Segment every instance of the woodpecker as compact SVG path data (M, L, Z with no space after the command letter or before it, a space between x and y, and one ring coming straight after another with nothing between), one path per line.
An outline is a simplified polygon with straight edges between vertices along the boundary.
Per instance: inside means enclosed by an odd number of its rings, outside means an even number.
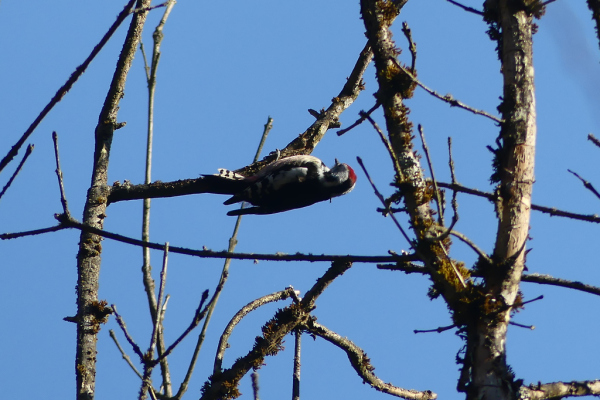
M304 207L342 195L351 191L355 184L357 177L353 169L346 164L335 161L335 166L330 169L318 158L306 155L298 155L284 158L270 163L254 175L246 177L225 169L220 169L218 175L207 175L203 176L211 187L210 192L233 195L223 203L228 205L244 201L250 203L253 207L230 211L226 214L231 216L249 214L271 214Z

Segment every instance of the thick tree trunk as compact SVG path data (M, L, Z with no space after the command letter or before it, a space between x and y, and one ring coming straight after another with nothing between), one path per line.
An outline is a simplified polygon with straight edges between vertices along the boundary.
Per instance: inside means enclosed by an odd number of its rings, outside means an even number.
M492 28L498 33L499 53L504 81L503 102L500 107L504 121L501 127L499 147L497 151L494 178L499 180L497 210L499 220L492 265L485 272L484 301L481 308L481 317L468 328L468 357L471 363L471 380L468 390L468 399L516 399L519 385L514 383L514 377L506 361L506 335L511 312L520 306L519 286L524 266L526 241L528 237L532 187L534 180L534 163L536 132L536 121L532 40L532 14L522 3L505 0L497 0L486 3Z

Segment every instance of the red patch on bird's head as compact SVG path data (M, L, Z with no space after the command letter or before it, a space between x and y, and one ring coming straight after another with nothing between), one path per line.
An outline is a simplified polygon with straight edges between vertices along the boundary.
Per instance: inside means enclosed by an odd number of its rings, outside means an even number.
M348 170L349 178L352 182L356 182L357 178L357 176L354 171L349 165L345 164L347 166Z

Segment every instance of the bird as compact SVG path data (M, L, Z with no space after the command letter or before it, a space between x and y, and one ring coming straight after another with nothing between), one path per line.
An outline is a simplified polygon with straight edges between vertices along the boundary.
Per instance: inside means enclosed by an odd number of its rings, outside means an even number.
M259 215L272 214L305 207L349 193L354 188L357 178L355 171L348 165L335 160L335 164L330 170L319 158L308 155L297 155L279 159L265 166L255 174L247 177L226 169L219 169L219 174L202 176L211 188L208 192L223 194L231 194L230 198L225 201L223 205L229 205L244 201L249 203L253 206L230 211L226 215L233 216L251 214Z

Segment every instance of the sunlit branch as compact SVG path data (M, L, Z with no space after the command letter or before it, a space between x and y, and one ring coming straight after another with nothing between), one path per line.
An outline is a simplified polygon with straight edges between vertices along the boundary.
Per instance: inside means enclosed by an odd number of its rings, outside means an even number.
M302 328L308 332L317 336L321 337L346 352L352 366L362 379L371 386L377 390L400 398L406 399L423 400L436 399L438 395L430 391L420 391L404 389L384 382L373 373L374 368L371 364L369 359L364 351L350 340L328 329L311 318L307 323L302 324Z
M543 383L532 384L528 386L522 386L520 389L520 398L534 400L558 399L568 397L575 397L595 395L596 396L600 395L600 380L593 380L590 381L555 382L542 384Z
M284 300L290 297L294 290L291 286L287 289L264 296L249 303L236 313L231 319L224 330L220 338L218 346L213 369L213 373L221 373L223 358L226 350L229 346L228 342L229 338L233 332L233 330L246 315L262 306L272 302Z
M281 261L333 262L338 261L343 261L365 263L377 263L401 261L415 261L419 258L415 255L366 256L354 255L318 255L297 253L295 254L271 254L249 253L232 253L225 251L197 250L173 246L169 246L169 251L172 253L182 254L204 258L217 258L226 259L226 258L246 260ZM32 231L17 233L10 233L0 234L0 239L12 239L18 237L55 231L69 228L73 228L85 231L110 239L142 247L146 246L156 250L164 251L164 245L152 242L146 242L92 227L84 225L73 219L61 221L61 225Z
M392 59L396 66L403 70L407 75L410 78L419 86L427 92L437 98L447 103L451 106L455 106L471 112L475 114L484 116L498 123L503 123L502 119L499 118L482 110L479 110L469 106L454 98L451 94L441 95L435 91L426 86L421 82L409 71L405 68L396 60Z
M557 208L548 207L532 204L531 207L533 210L549 214L552 216L556 216L597 223L600 223L600 216L595 214L591 215L587 215L569 212L556 209ZM469 188L456 183L450 183L438 182L439 186L460 192L486 198L493 202L497 199L496 195L491 193L482 191L477 189Z

